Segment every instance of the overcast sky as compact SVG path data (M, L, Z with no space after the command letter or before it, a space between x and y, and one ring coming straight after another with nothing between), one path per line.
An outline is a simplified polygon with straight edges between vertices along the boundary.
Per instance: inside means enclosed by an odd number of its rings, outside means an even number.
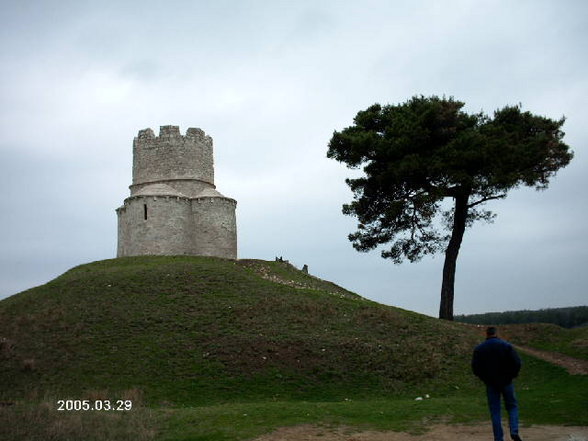
M281 1L271 0L249 1L64 1L0 0L0 182L3 195L0 214L0 298L46 282L78 264L116 257L116 208L124 202L131 182L132 140L140 129L179 124L182 134L190 127L199 127L214 138L217 190L237 200L239 257L271 260L280 255L299 267L308 263L311 273L382 303L437 316L443 255L397 266L381 258L379 250L361 254L353 249L346 235L355 231L356 219L342 215L340 206L353 198L343 179L353 172L325 156L332 132L349 126L357 112L375 103L402 103L415 94L452 96L466 103L466 111L490 113L504 105L521 103L524 110L557 119L565 115L565 140L575 152L575 159L552 180L549 190L517 189L504 200L486 204L498 214L494 224L477 224L466 232L457 267L455 313L465 313L582 305L588 304L587 175L588 67L588 1L497 1Z

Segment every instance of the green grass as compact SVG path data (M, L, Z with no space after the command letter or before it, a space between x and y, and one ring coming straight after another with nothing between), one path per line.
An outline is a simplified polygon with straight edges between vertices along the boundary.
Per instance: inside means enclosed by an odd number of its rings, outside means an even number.
M89 412L65 413L55 411L55 400L45 402L37 408L27 404L20 405L20 409L0 409L0 427L21 427L19 437L11 437L8 431L3 439L10 440L28 439L33 441L47 439L46 434L41 428L53 426L60 429L53 432L55 441L71 439L120 440L130 439L168 441L206 440L211 441L248 440L282 427L303 424L311 424L329 429L343 426L353 430L406 431L420 434L433 424L473 423L488 420L484 389L481 384L473 391L456 390L453 394L416 401L412 398L387 398L322 402L310 401L282 401L234 402L205 406L139 408L124 414ZM587 387L586 377L573 377L545 363L525 357L525 370L517 386L523 427L534 424L588 425L586 394L578 393ZM40 424L23 424L24 421L35 421Z
M192 440L245 440L273 431L279 427L303 424L314 424L325 428L345 426L358 430L405 431L417 433L436 423L471 423L488 420L484 385L477 383L476 387L468 390L458 389L440 396L433 395L421 401L415 401L416 394L408 398L391 397L378 399L348 400L333 402L286 401L270 401L251 403L227 403L223 405L160 410L161 440L169 441ZM523 356L524 368L516 384L520 407L521 422L523 426L539 424L572 425L588 425L588 376L571 376L562 369L528 356ZM418 395L423 396L428 392L425 388Z
M521 403L521 412L524 422L536 424L576 425L588 426L588 375L569 375L565 369L523 354L523 371L516 387Z
M419 430L436 421L467 422L488 419L483 387L470 373L471 350L483 338L475 327L443 321L372 302L333 284L307 275L282 262L240 261L192 257L137 257L102 261L76 267L47 284L0 301L0 419L6 427L37 419L36 427L59 428L52 440L79 439L84 426L97 434L86 439L123 439L135 430L146 440L247 440L285 425L308 423L385 430ZM518 385L523 423L588 424L587 376L570 376L564 370L525 356L525 365ZM86 415L58 412L54 409L55 399L119 399L131 391L140 398L135 417L92 412ZM580 334L541 331L543 338L576 347ZM24 439L44 439L45 434L29 433ZM427 394L432 398L417 402L413 398ZM48 401L37 397L55 397Z
M164 421L165 432L161 439L166 441L195 440L227 440L250 439L272 431L280 427L304 424L313 424L327 428L344 426L358 430L396 430L418 432L424 430L423 422L430 424L439 421L454 420L446 412L451 411L471 412L471 405L463 400L443 399L429 400L418 402L411 399L397 400L371 400L317 403L300 401L294 402L271 402L240 404L230 404L214 407L190 408L164 412L160 416ZM479 408L473 413L480 417L484 409Z
M10 386L0 394L12 398L24 395L31 387L79 397L86 390L121 390L136 388L143 390L149 405L164 401L180 405L200 405L233 401L249 401L269 398L282 400L301 399L316 401L342 399L348 396L369 398L407 393L417 384L429 384L433 390L443 390L444 384L468 375L464 369L476 338L467 326L446 322L368 301L356 295L334 294L330 283L326 290L286 286L260 277L254 269L228 260L188 257L138 257L97 262L74 268L46 285L19 294L0 302L0 335L4 340L4 362L0 368L0 381ZM276 265L267 264L270 272Z

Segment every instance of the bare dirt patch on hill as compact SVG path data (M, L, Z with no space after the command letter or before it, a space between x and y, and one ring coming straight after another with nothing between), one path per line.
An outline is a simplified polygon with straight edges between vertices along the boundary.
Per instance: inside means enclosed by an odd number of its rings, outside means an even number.
M539 350L532 348L521 346L515 346L520 350L533 356L544 360L550 363L563 367L572 375L588 375L588 361L567 356L559 353Z

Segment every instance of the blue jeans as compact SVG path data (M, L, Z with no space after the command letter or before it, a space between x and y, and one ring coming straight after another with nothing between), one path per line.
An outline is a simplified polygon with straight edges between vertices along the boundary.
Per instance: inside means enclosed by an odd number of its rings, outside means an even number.
M494 441L504 441L504 436L501 419L501 396L504 396L505 407L508 413L509 419L510 435L518 435L518 406L514 391L514 386L512 383L502 387L487 385L487 392L488 404L491 416L494 436Z

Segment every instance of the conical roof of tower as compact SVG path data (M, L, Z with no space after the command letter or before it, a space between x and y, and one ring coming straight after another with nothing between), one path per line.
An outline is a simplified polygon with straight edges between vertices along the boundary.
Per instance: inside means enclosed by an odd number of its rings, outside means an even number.
M227 198L215 189L211 188L206 188L195 196L195 198L214 197Z
M160 183L156 183L154 184L149 184L138 191L132 196L166 196L181 197L186 198L187 196L177 190L166 184Z

